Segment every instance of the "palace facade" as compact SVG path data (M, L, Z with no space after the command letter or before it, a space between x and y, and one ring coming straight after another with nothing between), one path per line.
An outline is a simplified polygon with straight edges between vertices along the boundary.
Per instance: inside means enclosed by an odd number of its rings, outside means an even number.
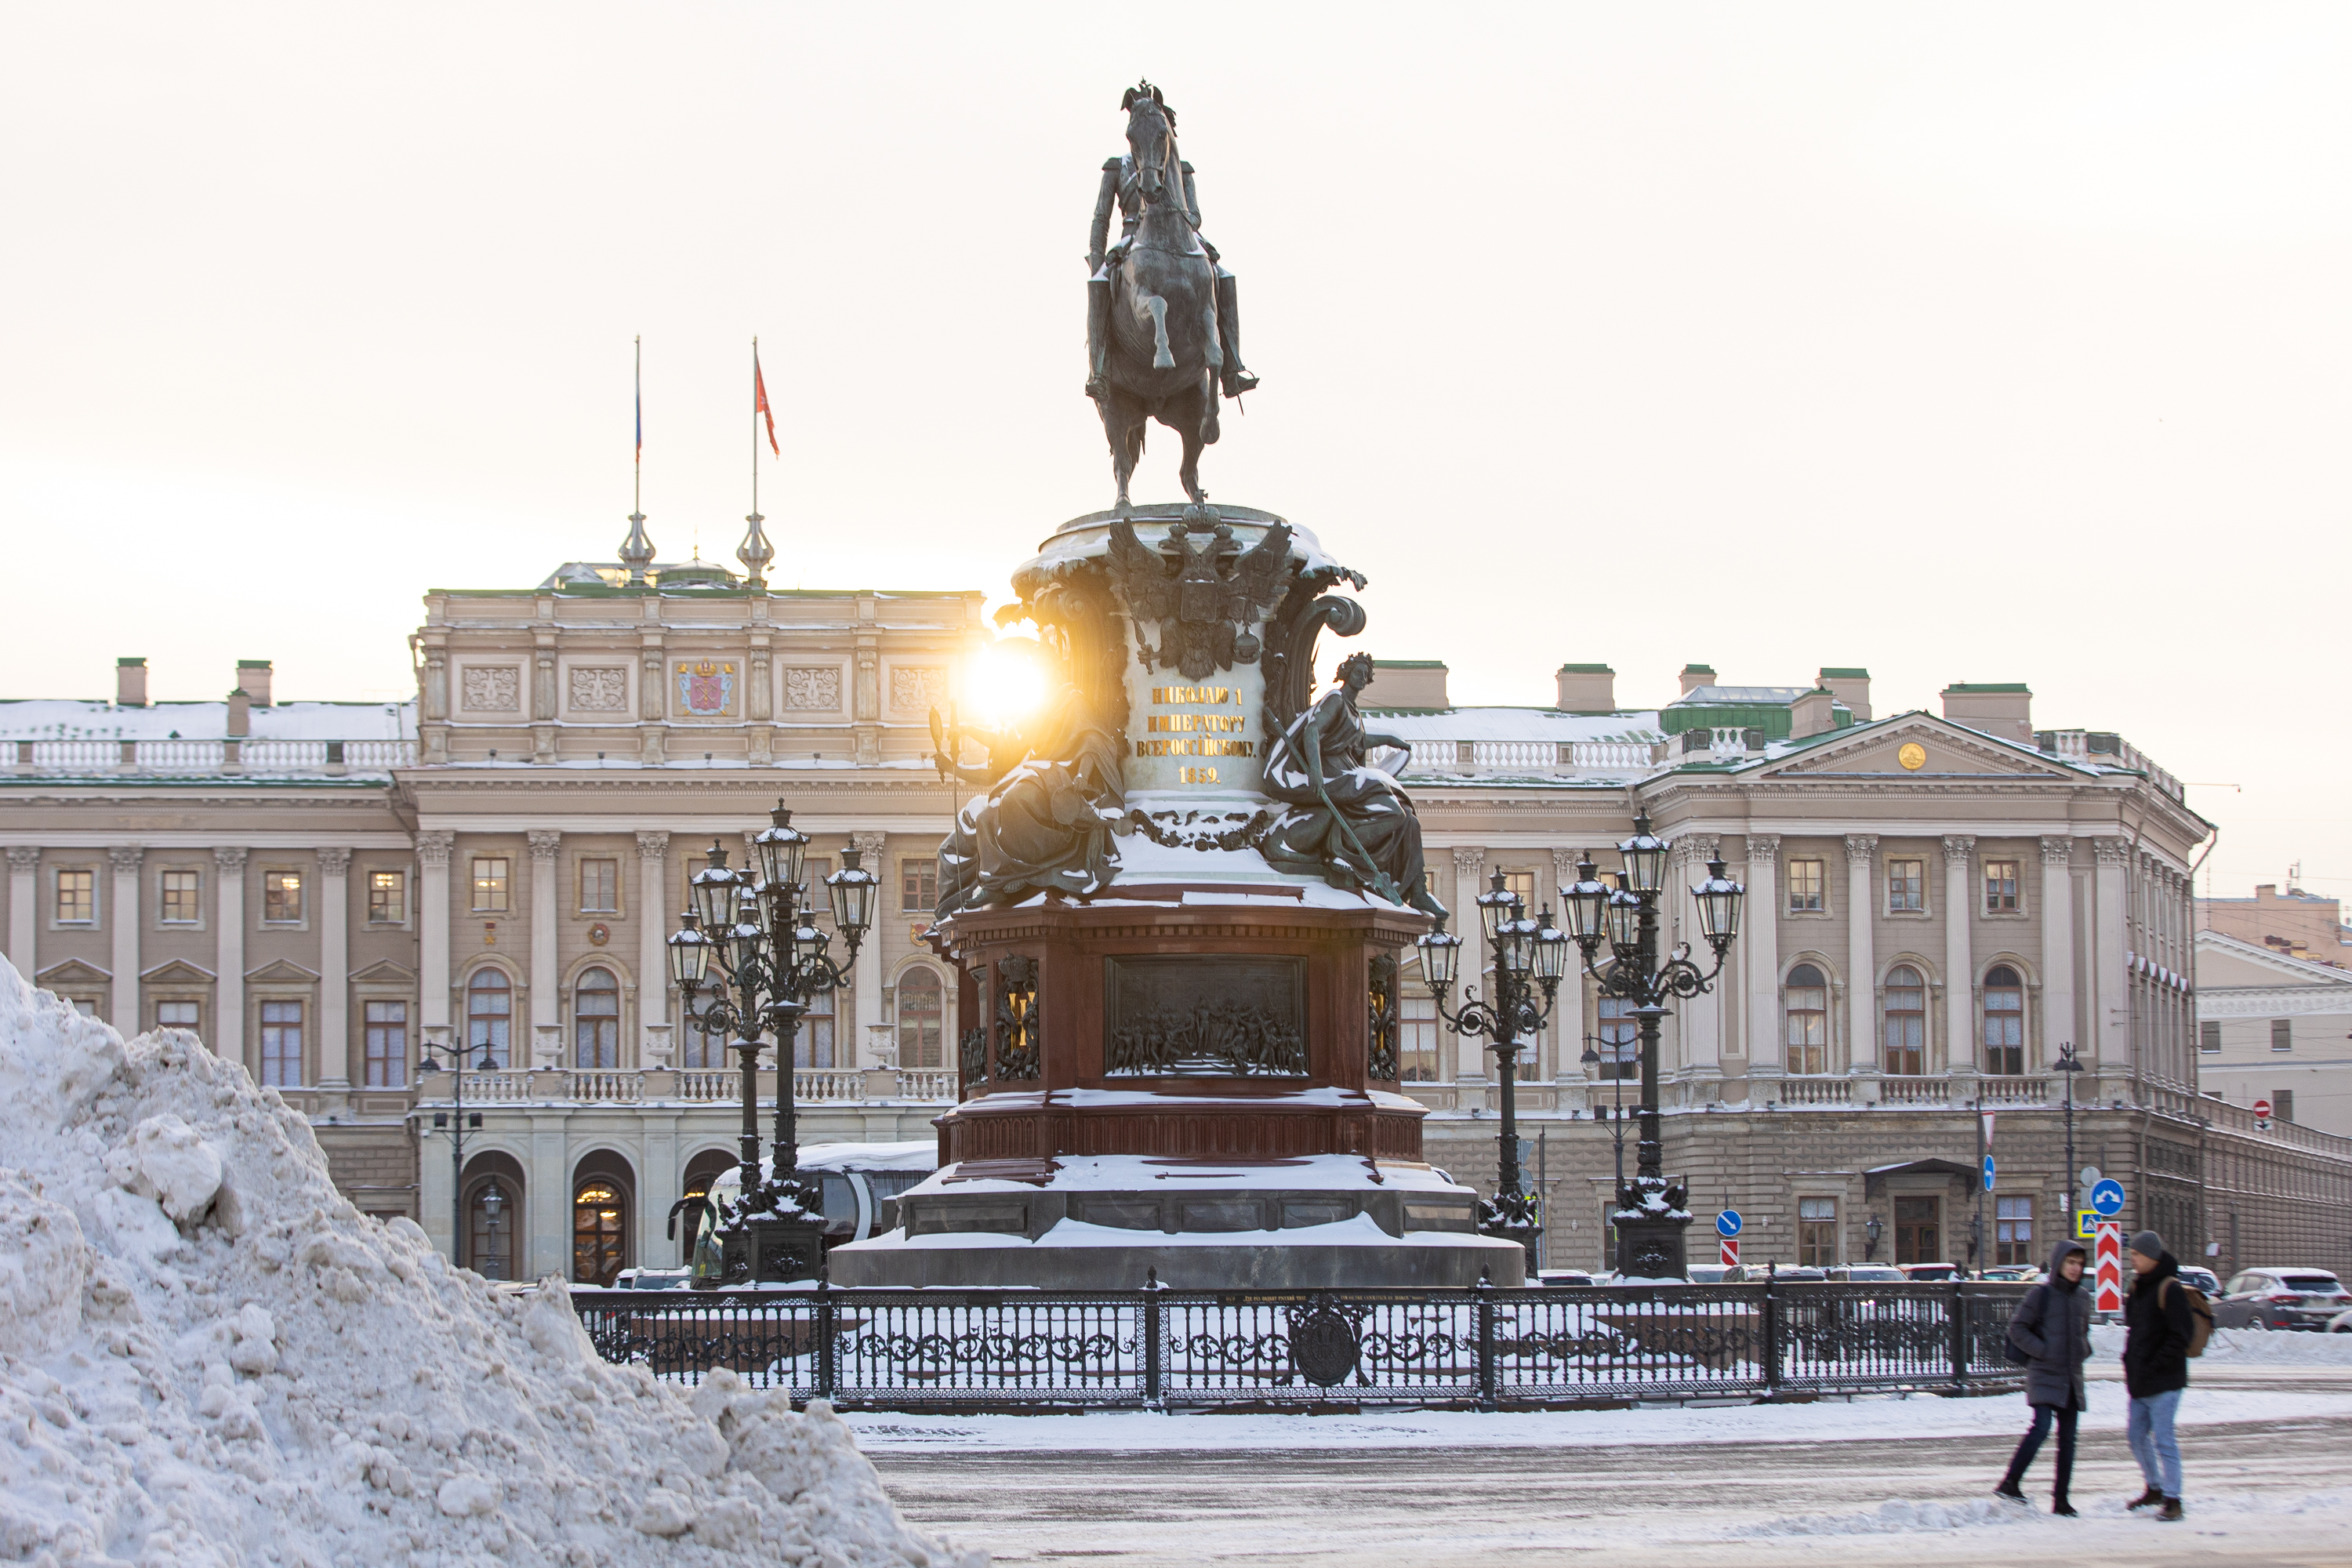
M959 1089L956 979L923 941L937 891L935 854L961 797L931 766L930 709L961 700L988 633L980 593L780 592L700 561L666 566L569 563L534 589L428 592L408 703L273 703L267 662L241 661L225 702L149 703L142 662L122 661L115 700L0 702L0 842L9 857L6 953L23 973L124 1029L191 1026L309 1116L347 1194L369 1213L412 1215L459 1258L493 1274L607 1278L621 1263L670 1263L669 1206L735 1159L740 1076L679 1014L663 959L688 877L714 841L736 862L781 798L825 872L854 852L886 881L886 905L844 988L803 1030L793 1071L804 1142L921 1140ZM1741 1210L1748 1260L1821 1261L2036 1258L2067 1219L2069 1087L2074 1159L2126 1182L2130 1220L2227 1268L2279 1260L2352 1266L2352 1142L2201 1094L2189 870L2209 832L2169 774L2115 733L2038 725L2024 686L1952 685L1936 710L1875 714L1865 670L1831 667L1796 686L1738 686L1696 664L1664 708L1621 710L1605 666L1562 666L1549 708L1458 708L1437 663L1383 661L1365 704L1403 742L1435 891L1462 910L1496 871L1540 908L1588 851L1605 868L1641 809L1675 842L1685 884L1717 855L1749 889L1746 926L1716 987L1670 1017L1664 1047L1667 1167L1690 1180L1694 1208ZM1547 1209L1546 1258L1556 1268L1601 1264L1622 1101L1637 1098L1631 1021L1574 984L1521 1064L1517 1110ZM1399 1086L1426 1106L1429 1156L1466 1182L1492 1182L1499 1108L1494 1058L1446 1032L1406 966ZM1979 1113L1990 1111L1994 1181L1979 1180Z

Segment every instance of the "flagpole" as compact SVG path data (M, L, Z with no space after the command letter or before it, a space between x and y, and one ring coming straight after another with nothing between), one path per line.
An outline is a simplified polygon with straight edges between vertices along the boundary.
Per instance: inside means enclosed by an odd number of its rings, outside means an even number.
M642 513L642 336L635 337L635 372L634 387L635 423L635 475L633 484L633 512Z
M754 516L759 512L757 490L759 468L757 457L760 416L756 404L752 412L751 435L751 500ZM755 374L755 390L759 384L757 346L758 340L755 334L751 340Z

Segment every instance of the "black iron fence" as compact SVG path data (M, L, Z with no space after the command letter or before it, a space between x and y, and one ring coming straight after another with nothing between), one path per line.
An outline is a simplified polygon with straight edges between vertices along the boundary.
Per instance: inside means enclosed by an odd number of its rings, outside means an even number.
M1581 1405L1700 1398L1783 1397L1895 1390L1982 1394L2015 1390L2021 1373L2002 1354L2007 1321L2026 1286L1979 1283L1866 1285L1774 1283L1725 1286L1235 1292L1160 1289L1094 1292L915 1289L578 1292L574 1303L604 1359L690 1383L722 1366L755 1384L854 1407L907 1409L1129 1406Z

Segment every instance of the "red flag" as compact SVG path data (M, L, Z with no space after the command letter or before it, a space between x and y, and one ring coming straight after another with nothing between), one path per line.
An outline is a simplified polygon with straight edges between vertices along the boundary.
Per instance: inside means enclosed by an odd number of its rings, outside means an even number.
M765 388L755 345L754 355L755 390L755 416L764 416L772 455L780 457L780 447L777 443L773 416Z

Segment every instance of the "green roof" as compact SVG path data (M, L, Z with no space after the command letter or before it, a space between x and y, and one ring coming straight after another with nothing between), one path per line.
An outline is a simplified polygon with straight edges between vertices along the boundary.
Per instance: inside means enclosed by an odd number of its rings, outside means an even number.
M2022 682L1995 683L1962 683L1953 684L1945 689L1946 693L2014 694L2030 694L2029 685Z
M1582 674L1614 674L1613 669L1605 664L1593 663L1588 664L1570 663L1559 667L1559 673Z
M1856 667L1822 667L1819 672L1819 679L1869 679L1869 673L1866 668Z

